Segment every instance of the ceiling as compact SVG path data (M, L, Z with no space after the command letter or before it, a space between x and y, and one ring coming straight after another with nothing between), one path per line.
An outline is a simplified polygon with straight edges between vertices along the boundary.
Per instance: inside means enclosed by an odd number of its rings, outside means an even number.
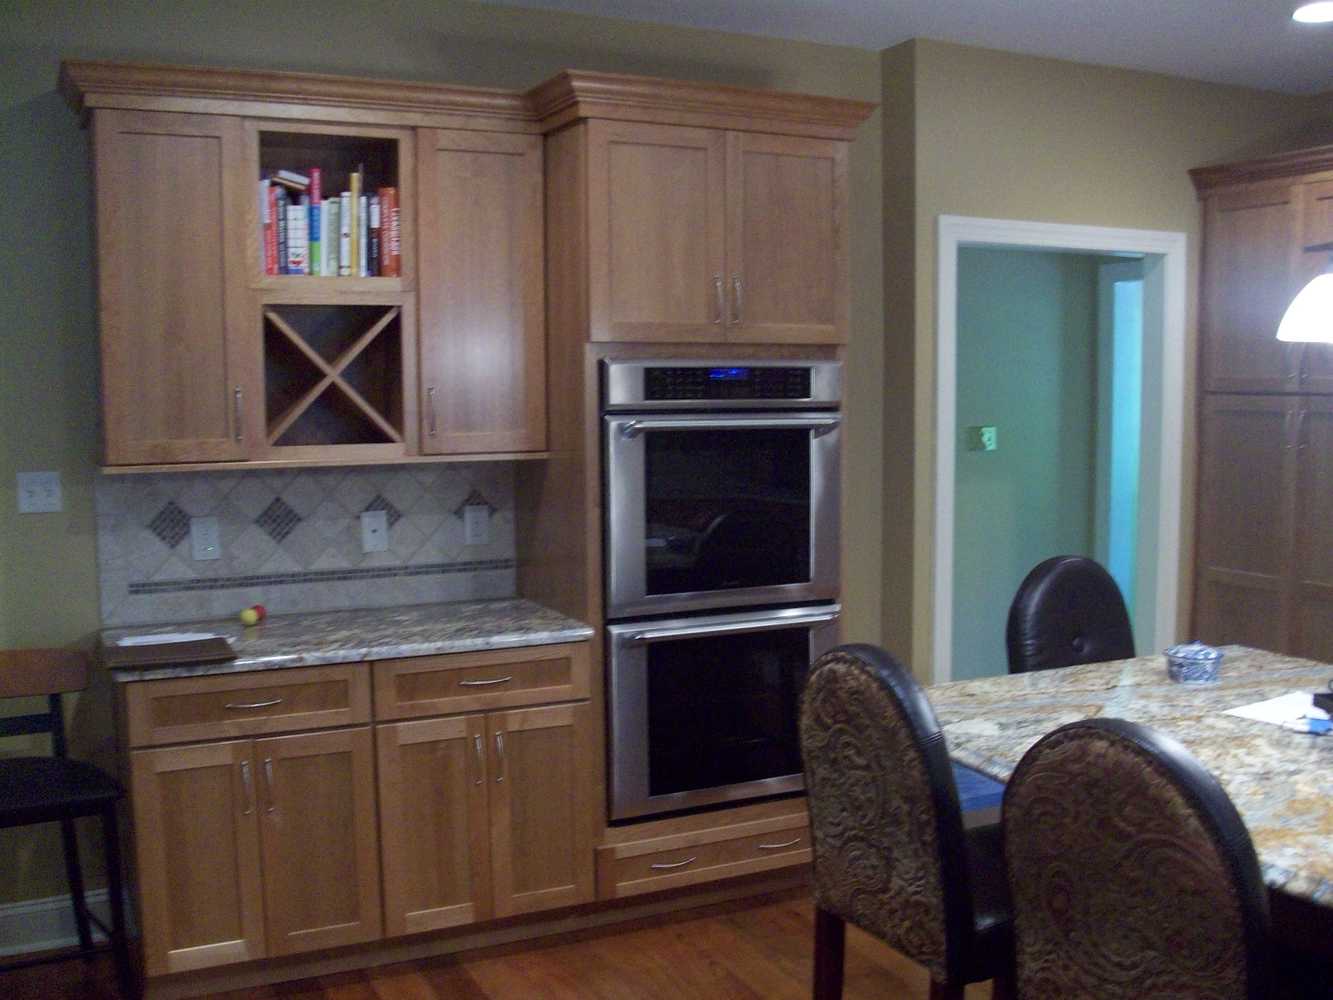
M1309 25L1294 23L1289 16L1300 0L974 0L950 3L943 0L591 0L487 0L507 5L553 9L644 21L882 50L912 38L926 38L1088 63L1108 65L1297 94L1314 94L1333 90L1333 24Z

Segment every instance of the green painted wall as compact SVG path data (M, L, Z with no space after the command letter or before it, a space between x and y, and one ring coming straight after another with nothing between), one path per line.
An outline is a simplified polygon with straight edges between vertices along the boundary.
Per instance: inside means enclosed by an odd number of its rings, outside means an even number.
M260 2L118 3L19 0L6 5L0 45L0 162L11 196L0 200L0 267L6 278L0 297L0 330L6 359L0 373L0 646L89 643L98 624L92 487L98 449L97 360L87 137L55 91L59 60L66 57L284 69L525 89L567 67L636 73L878 101L878 56L867 51L466 3L413 0L393 4ZM846 458L857 486L846 499L846 634L853 639L879 639L882 314L880 128L878 114L864 126L851 152L852 341L848 364ZM0 853L15 858L14 877L0 878L0 902L61 892L54 837L0 836ZM16 515L15 471L58 468L63 476L66 510L62 515ZM105 761L110 749L109 695L102 685L83 698L74 713L75 741L83 752Z
M959 253L958 292L954 564L953 679L1006 674L1004 632L1008 606L1021 580L1039 560L1062 553L1092 554L1095 478L1096 354L1096 281L1099 256L980 248L965 248ZM995 425L999 434L997 451L968 451L966 429L972 425Z
M886 286L886 397L884 468L884 630L890 648L909 650L917 674L929 679L933 668L932 637L936 228L940 214L1178 231L1188 238L1187 376L1180 615L1189 615L1193 481L1195 337L1200 213L1187 172L1190 167L1333 141L1330 96L1301 97L915 39L881 54L884 108L911 108L910 134L886 138L884 175L914 178L913 225L905 227L886 212L885 268L911 270L911 291Z

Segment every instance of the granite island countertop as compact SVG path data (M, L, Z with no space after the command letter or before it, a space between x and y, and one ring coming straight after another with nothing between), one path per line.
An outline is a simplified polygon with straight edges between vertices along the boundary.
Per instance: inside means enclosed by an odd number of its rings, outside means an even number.
M1217 778L1236 806L1251 835L1267 885L1323 906L1333 907L1333 812L1328 809L1327 778L1333 771L1333 737L1290 732L1276 725L1223 714L1227 710L1294 691L1319 692L1333 679L1333 665L1239 646L1224 646L1218 681L1200 686L1170 682L1162 655L1060 669L940 684L926 690L946 738L950 757L1005 782L1025 752L1041 737L1064 724L1084 718L1113 717L1140 723L1175 737Z
M100 633L103 646L115 645L122 637L174 633L210 633L228 638L238 658L220 663L163 666L145 670L127 669L111 671L115 680L124 682L365 661L581 641L593 637L593 628L527 599L504 599L272 616L257 626L243 626L237 619L219 619L195 622L108 629Z

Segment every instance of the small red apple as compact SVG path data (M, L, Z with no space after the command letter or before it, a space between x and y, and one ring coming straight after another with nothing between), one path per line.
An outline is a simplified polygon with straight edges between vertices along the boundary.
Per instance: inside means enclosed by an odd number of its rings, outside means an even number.
M257 615L260 622L264 621L267 616L267 609L261 604L257 604L253 606L253 608Z

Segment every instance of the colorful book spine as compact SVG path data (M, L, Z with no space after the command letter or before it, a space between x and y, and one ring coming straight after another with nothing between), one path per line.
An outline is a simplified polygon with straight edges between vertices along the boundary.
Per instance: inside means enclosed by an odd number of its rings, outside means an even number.
M324 276L335 277L339 274L339 264L340 225L339 220L341 200L337 195L325 199L322 212L322 218L326 233L326 239L322 263Z
M382 214L380 198L378 194L369 196L368 222L369 244L367 256L367 272L369 276L379 276L382 248L382 235L381 226Z
M308 273L308 231L309 211L305 204L299 200L288 207L288 274L302 275Z
M261 224L260 262L263 275L276 274L276 254L271 251L270 238L273 231L273 223L271 211L270 185L268 179L264 178L259 183L259 205Z
M351 174L349 179L350 195L350 243L348 263L350 276L360 276L359 264L364 231L360 208L362 174L359 169Z
M277 230L277 274L289 274L288 261L289 214L288 210L290 201L286 188L274 185L276 196L273 212Z
M389 277L397 277L401 275L401 252L399 207L396 187L385 187L380 189L381 209L381 220L383 230L381 275Z
M367 237L369 216L368 199L366 195L361 195L356 209L357 223L357 230L360 235L356 249L358 265L357 274L362 277L369 276L368 263L368 247L369 241Z
M321 169L316 167L310 170L308 221L309 245L307 274L316 275L322 274L322 254L324 245L321 224Z
M345 277L353 274L351 263L352 231L354 219L350 192L345 191L340 194L339 232L340 236L339 265L338 274Z

